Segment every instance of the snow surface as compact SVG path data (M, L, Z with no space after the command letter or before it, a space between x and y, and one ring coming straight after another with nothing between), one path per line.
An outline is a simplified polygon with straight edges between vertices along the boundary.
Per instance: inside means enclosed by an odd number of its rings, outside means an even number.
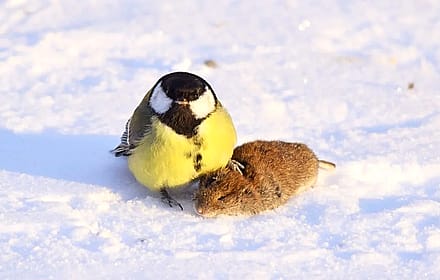
M440 95L440 1L347 1L343 0L325 1L218 1L80 1L0 1L0 279L152 279L156 278L331 279L438 279L440 272ZM147 91L160 76L175 70L194 72L207 79L235 121L240 143L256 139L276 139L306 143L322 158L337 163L336 172L322 172L315 188L293 199L284 207L252 217L224 217L206 220L193 213L190 188L173 194L186 207L183 212L168 207L133 179L123 159L112 157L108 151L117 145L126 120ZM208 67L208 60L214 61L219 67Z

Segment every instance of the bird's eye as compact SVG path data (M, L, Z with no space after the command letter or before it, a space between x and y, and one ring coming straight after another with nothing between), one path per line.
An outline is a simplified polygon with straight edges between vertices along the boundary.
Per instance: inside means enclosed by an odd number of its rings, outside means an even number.
M199 98L200 94L198 92L194 92L190 94L189 97L190 100L195 100Z
M220 196L218 199L218 200L223 202L227 196L228 195L223 195L225 196Z

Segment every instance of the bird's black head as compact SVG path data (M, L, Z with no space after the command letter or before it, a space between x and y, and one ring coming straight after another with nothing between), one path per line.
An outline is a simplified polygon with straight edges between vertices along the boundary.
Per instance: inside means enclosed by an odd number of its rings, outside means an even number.
M215 110L217 103L217 99L210 85L205 80L198 76L191 73L183 72L174 72L161 77L153 88L149 104L155 113L158 114L160 120L165 124L171 127L176 133L191 137L194 135L199 124Z
M164 91L168 97L175 101L193 101L199 98L207 89L212 91L209 85L205 80L198 76L190 73L184 72L175 72L166 75L161 78L161 86Z

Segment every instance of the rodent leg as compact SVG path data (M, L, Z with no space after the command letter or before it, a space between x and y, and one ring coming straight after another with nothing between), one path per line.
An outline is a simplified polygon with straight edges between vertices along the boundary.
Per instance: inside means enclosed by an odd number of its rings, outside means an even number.
M178 206L182 211L183 209L183 208L181 204L176 200L170 196L166 189L167 188L162 188L161 187L160 192L162 196L161 199L164 203L169 205L171 207Z

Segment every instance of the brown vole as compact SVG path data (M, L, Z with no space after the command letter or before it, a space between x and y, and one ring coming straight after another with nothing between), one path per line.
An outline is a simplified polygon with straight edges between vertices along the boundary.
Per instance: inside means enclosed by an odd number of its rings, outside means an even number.
M318 167L329 169L335 168L334 164L330 162L319 160L312 151L305 144L276 141L255 141L241 145L235 149L232 158L243 165L242 174L227 167L201 177L199 188L195 195L195 209L198 214L207 217L213 217L219 215L252 215L265 210L273 209L287 202L290 197L312 186L316 181L318 173Z

